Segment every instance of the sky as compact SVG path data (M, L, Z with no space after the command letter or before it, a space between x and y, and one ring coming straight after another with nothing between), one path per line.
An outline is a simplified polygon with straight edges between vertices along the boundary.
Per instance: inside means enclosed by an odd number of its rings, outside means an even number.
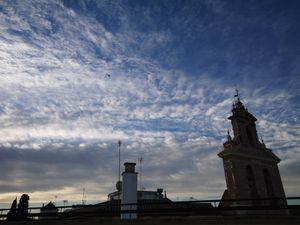
M300 2L296 0L249 0L245 1L197 0L101 0L97 1L89 0L1 0L0 8L0 202L9 202L25 193L29 194L32 202L45 202L56 199L62 206L62 200L81 201L83 187L88 201L106 201L107 194L115 190L115 184L118 178L118 140L122 140L121 153L122 162L138 162L138 157L143 157L142 187L148 190L164 188L171 199L195 198L200 199L219 199L226 188L222 160L216 155L221 151L228 129L232 130L228 119L234 99L235 89L239 89L241 99L250 112L256 116L258 134L281 160L279 167L287 196L299 196L300 184L300 106Z

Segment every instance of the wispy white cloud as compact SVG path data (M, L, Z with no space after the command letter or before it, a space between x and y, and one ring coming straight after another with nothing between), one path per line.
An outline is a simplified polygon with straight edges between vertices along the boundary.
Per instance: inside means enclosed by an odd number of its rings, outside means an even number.
M253 78L249 67L238 70L231 54L226 55L233 62L228 64L223 76L216 66L191 72L178 67L183 46L174 46L175 36L171 29L154 29L152 11L143 10L143 24L151 30L147 32L134 24L127 7L121 2L117 1L108 6L106 1L95 2L97 9L112 20L100 19L84 0L78 3L83 13L58 1L17 1L13 3L3 0L0 17L0 133L1 157L7 162L1 165L1 171L11 171L9 176L4 176L0 183L3 199L12 199L17 192L29 192L43 200L51 196L54 191L61 190L61 195L76 198L83 183L92 198L102 196L113 189L116 178L116 141L120 139L124 142L122 160L136 160L142 154L145 158L145 184L147 188L165 187L173 197L193 195L199 198L212 197L221 197L225 184L221 160L216 156L222 147L222 141L230 125L227 121L236 83L242 90L242 98L248 108L258 119L258 129L267 144L283 159L282 164L283 173L292 180L284 179L287 194L294 193L299 184L289 175L295 163L291 151L298 156L299 136L299 108L294 99L299 97L299 83L295 77L300 69L294 64L293 75L290 79L289 88L275 89L269 88L283 81L280 76L270 80ZM188 31L196 26L190 18L175 17L176 25L185 24L184 30ZM209 1L215 13L220 13L226 6L213 1ZM205 60L199 59L200 64L217 53L213 51L203 56ZM37 172L42 170L50 180L46 182ZM186 34L189 41L194 37L190 31ZM261 70L262 75L274 69ZM116 29L105 23L115 23ZM194 47L204 52L203 47ZM234 77L239 71L243 75ZM198 30L206 27L200 24ZM161 62L163 57L170 58Z

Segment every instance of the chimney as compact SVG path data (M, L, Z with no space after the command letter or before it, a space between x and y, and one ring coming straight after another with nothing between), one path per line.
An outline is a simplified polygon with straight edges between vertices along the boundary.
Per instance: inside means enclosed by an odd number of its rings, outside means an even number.
M124 162L125 170L122 174L122 184L121 205L121 211L125 210L137 210L137 172L135 172L135 167L136 163L128 162ZM121 219L136 219L137 217L137 213L135 212L127 212L123 213L121 212Z

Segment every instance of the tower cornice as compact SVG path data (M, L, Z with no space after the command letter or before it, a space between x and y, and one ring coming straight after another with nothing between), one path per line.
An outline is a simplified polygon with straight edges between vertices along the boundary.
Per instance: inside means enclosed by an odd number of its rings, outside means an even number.
M226 149L225 149L219 153L218 154L219 157L224 159L229 158L244 159L253 159L262 161L266 161L278 164L280 161L280 160L271 150L266 148L267 149L253 150L255 149L243 150L246 148L240 147L236 147L238 148Z

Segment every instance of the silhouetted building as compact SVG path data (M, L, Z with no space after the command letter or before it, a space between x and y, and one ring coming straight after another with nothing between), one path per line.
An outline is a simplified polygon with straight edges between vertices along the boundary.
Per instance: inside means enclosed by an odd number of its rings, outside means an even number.
M45 205L43 203L43 207L40 210L40 219L54 218L53 214L54 215L58 213L58 208L50 201L49 203Z
M163 189L159 188L155 191L145 190L138 190L137 196L138 194L138 200L162 200L167 198L163 195ZM121 193L117 191L113 192L108 194L108 199L111 201L116 200L120 200L121 196Z
M247 202L221 202L222 205L274 205L285 205L287 200L275 200L261 201L255 199L266 198L285 198L285 194L277 164L281 161L264 143L263 140L259 141L255 123L257 120L244 106L236 93L237 100L233 103L232 115L227 119L231 120L234 136L232 139L228 131L227 141L223 143L224 149L217 155L223 159L223 160L227 189L224 193L222 199L253 199L253 201Z

